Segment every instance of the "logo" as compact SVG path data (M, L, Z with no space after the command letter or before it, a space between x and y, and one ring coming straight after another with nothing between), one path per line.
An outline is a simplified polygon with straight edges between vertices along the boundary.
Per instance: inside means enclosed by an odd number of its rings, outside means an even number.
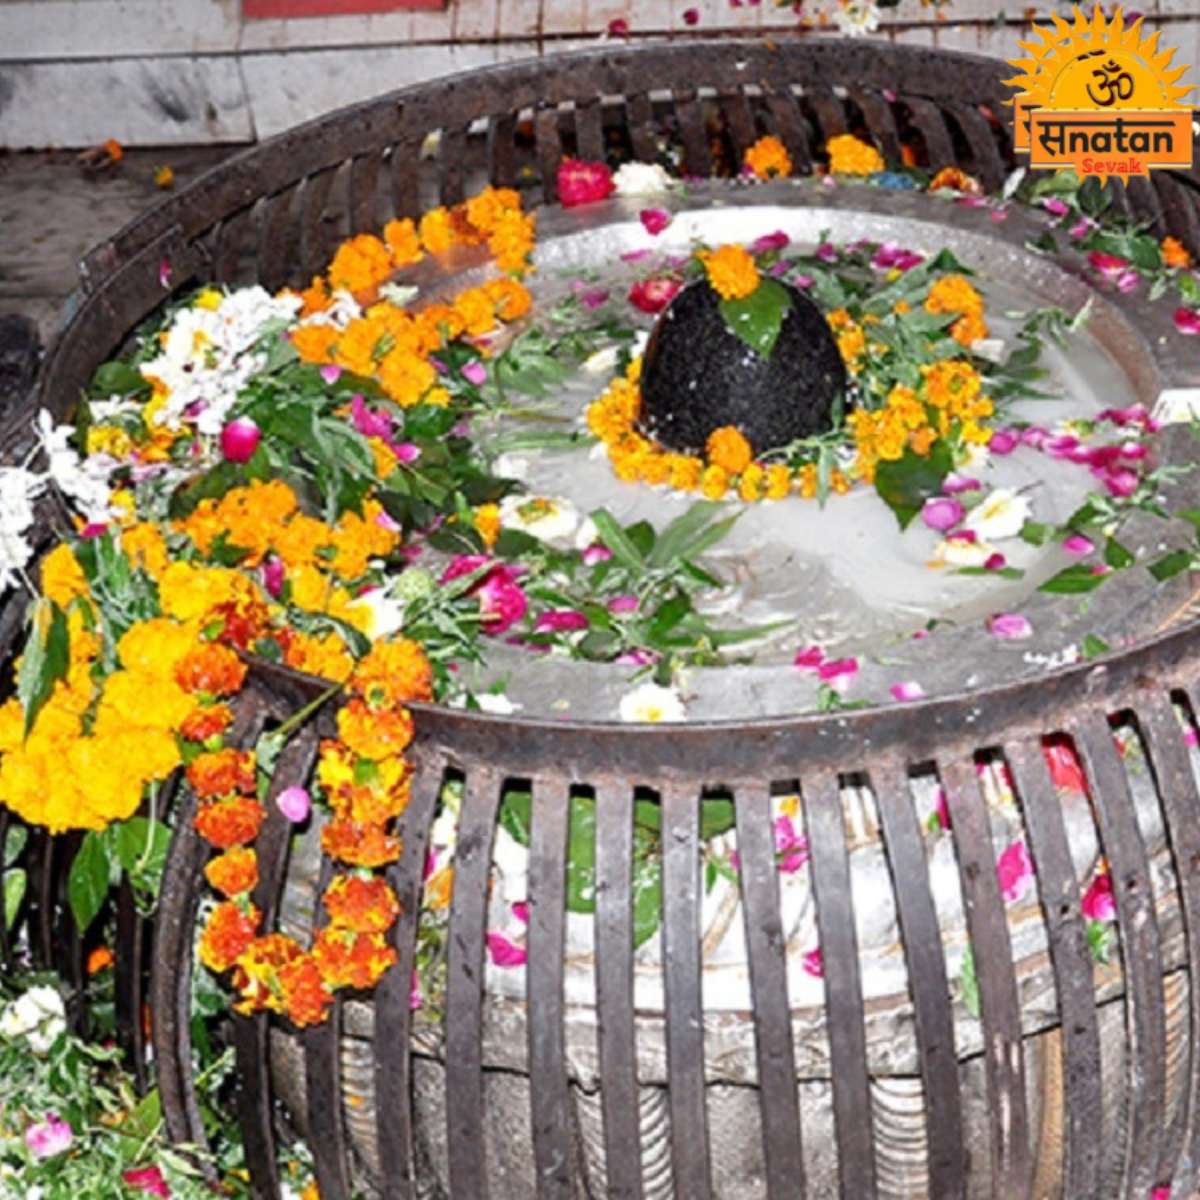
M1022 74L1006 82L1019 90L1014 100L1015 151L1028 154L1033 169L1074 169L1080 176L1118 177L1145 176L1157 168L1190 168L1193 161L1192 108L1181 101L1191 88L1178 85L1187 68L1170 66L1175 49L1158 50L1159 32L1143 37L1140 17L1126 30L1120 7L1109 21L1098 4L1090 20L1076 6L1073 25L1054 15L1054 28L1034 27L1040 40L1019 43L1030 57L1010 61Z

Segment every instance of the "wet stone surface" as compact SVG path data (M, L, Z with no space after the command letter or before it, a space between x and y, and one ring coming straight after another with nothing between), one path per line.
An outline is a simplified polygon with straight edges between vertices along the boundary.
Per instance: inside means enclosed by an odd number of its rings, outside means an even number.
M687 285L672 301L656 325L646 349L642 377L644 432L671 450L700 454L710 434L719 427L736 426L749 441L756 455L830 429L833 405L846 386L845 370L829 327L820 309L797 289L785 284L792 302L770 357L765 359L728 328L719 306L719 296L704 281Z

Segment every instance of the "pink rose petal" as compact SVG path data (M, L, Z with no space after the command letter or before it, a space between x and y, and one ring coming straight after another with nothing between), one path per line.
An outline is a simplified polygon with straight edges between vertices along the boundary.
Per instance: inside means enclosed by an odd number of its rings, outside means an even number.
M1187 335L1200 335L1200 309L1192 309L1181 307L1174 312L1174 319L1177 330L1181 333Z
M487 374L486 367L477 360L473 360L461 367L461 373L468 382L476 386L480 386L486 382Z
M641 211L638 215L643 226L652 237L660 234L670 225L672 217L670 212L661 208L649 208Z
M1004 900L1008 903L1016 902L1023 897L1033 879L1033 865L1024 842L1018 841L1008 846L997 861L996 867L998 880Z
M890 691L893 698L900 702L909 702L918 700L924 697L925 693L920 684L914 681L908 681L892 685Z
M1081 903L1082 913L1087 919L1108 922L1116 919L1116 908L1111 876L1106 870L1094 877L1085 893Z
M527 952L525 948L511 941L502 934L495 932L489 932L486 936L487 946L492 962L499 967L515 967L525 964L527 960Z
M292 786L283 790L276 799L276 805L280 812L292 823L301 823L307 819L311 810L311 799L307 790L299 786Z
M963 519L965 512L962 504L957 500L946 497L935 497L926 501L921 512L922 521L928 528L941 532L945 532L957 526Z
M1029 621L1024 615L1017 613L1000 613L991 617L988 622L989 632L995 637L1001 640L1025 640L1033 636L1033 629Z
M819 946L803 954L802 962L803 971L816 978L822 978L824 973L822 952Z
M319 369L319 373L324 382L331 385L337 382L342 373L342 368L335 364L324 364Z
M1078 534L1071 534L1062 543L1063 550L1072 555L1082 557L1091 553L1095 548L1094 543L1085 536Z
M794 666L804 669L815 670L819 668L824 661L824 654L820 647L813 645L795 653Z

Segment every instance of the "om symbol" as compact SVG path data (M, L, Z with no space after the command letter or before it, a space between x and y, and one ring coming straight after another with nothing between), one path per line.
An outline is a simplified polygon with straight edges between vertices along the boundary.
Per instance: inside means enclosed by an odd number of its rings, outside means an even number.
M1134 78L1111 58L1106 63L1092 71L1092 78L1098 80L1093 91L1093 84L1089 83L1086 90L1092 101L1101 107L1110 107L1118 100L1127 100L1132 96L1134 89Z

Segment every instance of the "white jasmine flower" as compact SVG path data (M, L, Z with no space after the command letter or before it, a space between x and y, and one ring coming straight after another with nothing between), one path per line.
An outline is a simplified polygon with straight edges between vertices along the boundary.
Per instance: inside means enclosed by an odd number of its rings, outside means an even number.
M874 32L878 29L880 17L874 0L839 0L832 15L835 23L842 34L851 37L863 36Z
M980 542L1017 536L1029 517L1031 509L1028 499L1012 489L994 489L983 501L969 512L964 523L965 528L974 531Z
M579 524L580 517L577 509L566 499L536 495L512 495L504 498L500 504L500 519L502 528L519 530L548 543L563 542L569 543Z
M678 722L686 719L686 710L682 699L674 687L663 687L652 682L646 682L626 694L620 700L619 715L621 721L629 723L649 723Z
M351 607L368 614L369 620L367 627L363 632L373 640L386 638L403 628L406 606L394 597L386 587L372 587L360 593L355 599Z
M38 435L48 460L48 476L75 505L87 521L102 523L111 518L109 476L118 463L108 455L91 455L83 460L68 442L72 431L68 426L55 426L50 411L43 409L38 412Z
M624 164L612 176L616 194L622 196L647 196L660 194L668 191L677 183L661 165L630 161Z
M52 986L42 985L31 988L7 1006L0 1016L0 1035L9 1038L24 1036L35 1053L46 1054L66 1027L65 1007L60 993Z

